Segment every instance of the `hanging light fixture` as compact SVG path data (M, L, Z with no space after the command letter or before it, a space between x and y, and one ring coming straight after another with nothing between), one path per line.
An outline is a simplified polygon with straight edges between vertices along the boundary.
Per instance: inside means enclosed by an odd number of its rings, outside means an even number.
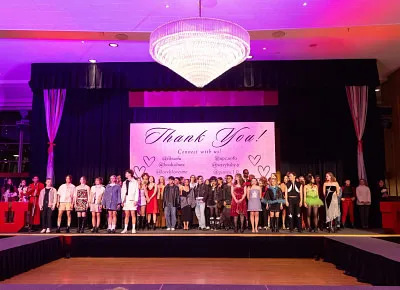
M150 38L150 46L149 50L150 54L154 60L175 72L199 88L203 87L233 67L245 61L250 54L250 37L248 32L242 27L234 23L227 21L218 19L202 17L202 4L199 0L199 17L187 18L167 23L159 27L152 32Z

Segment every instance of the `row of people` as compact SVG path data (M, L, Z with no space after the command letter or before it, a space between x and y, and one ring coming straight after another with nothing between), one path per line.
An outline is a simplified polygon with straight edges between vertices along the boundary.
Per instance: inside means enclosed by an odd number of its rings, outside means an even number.
M190 179L169 177L167 186L162 176L157 185L154 178L146 173L138 180L134 179L132 170L125 171L126 181L122 183L116 176L111 176L109 184L104 188L101 178L96 178L95 185L90 188L86 183L86 178L82 177L78 186L73 185L71 176L66 176L66 182L57 190L52 187L50 179L46 180L46 187L34 182L35 191L33 195L37 200L37 205L42 214L43 232L49 232L51 227L51 213L57 206L58 210L57 232L60 232L61 220L64 212L67 212L67 233L71 224L71 210L76 209L78 220L78 232L84 232L86 220L86 214L89 209L92 213L92 231L99 232L100 214L103 208L108 211L108 232L115 232L117 216L117 211L122 208L125 214L123 234L127 232L127 228L131 216L133 225L132 232L136 231L136 215L140 226L144 225L147 214L147 225L155 229L157 218L165 218L167 230L175 230L177 209L181 209L184 230L188 230L193 216L192 211L196 213L200 230L205 230L222 226L229 230L232 217L235 232L239 231L243 232L248 219L253 232L258 232L259 216L260 211L265 219L264 225L268 224L274 232L279 230L279 219L281 215L284 228L287 211L289 220L289 229L293 232L295 219L300 232L303 228L300 208L304 205L307 226L311 229L317 230L319 214L318 209L325 205L328 228L333 230L333 222L337 220L339 213L338 197L342 191L343 210L344 218L350 210L350 218L353 219L351 212L354 199L354 194L350 197L346 186L340 191L339 186L331 173L327 174L323 189L325 196L322 201L319 195L319 189L312 174L307 175L304 183L296 178L295 173L289 173L284 178L284 182L280 184L275 173L268 179L264 178L256 179L244 169L243 175L237 174L234 181L232 176L228 175L225 179L213 177L204 181L203 177L191 175ZM27 195L21 195L21 200L32 199L32 190L26 190ZM364 204L368 205L368 197ZM310 220L313 216L313 226Z

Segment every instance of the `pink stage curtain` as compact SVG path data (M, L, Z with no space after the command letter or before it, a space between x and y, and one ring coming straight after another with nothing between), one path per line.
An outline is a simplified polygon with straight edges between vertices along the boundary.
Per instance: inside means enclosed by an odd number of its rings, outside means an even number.
M47 130L49 141L48 153L47 174L47 178L54 179L54 143L61 119L63 111L66 94L66 89L49 89L44 91L44 99L46 119Z
M348 100L353 121L358 142L357 156L358 166L358 173L359 179L363 179L367 180L365 165L363 155L363 150L362 139L364 132L366 121L368 105L368 86L347 86L346 89Z

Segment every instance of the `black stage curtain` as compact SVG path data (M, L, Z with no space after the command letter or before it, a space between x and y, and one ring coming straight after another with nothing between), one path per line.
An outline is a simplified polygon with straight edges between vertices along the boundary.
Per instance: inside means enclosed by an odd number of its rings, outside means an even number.
M63 251L61 241L57 236L53 238L44 240L0 251L0 281L7 279L53 261L62 257Z
M125 169L129 168L129 156L130 122L129 113L128 90L98 90L72 89L67 91L66 99L62 118L55 142L55 178L57 186L62 184L66 175L71 174L76 184L81 176L86 176L89 184L93 183L95 177L100 176L107 179L111 174L122 174ZM33 136L32 141L33 159L32 174L38 174L41 178L45 177L47 160L47 139L44 115L44 105L42 96L34 96L32 119Z
M335 264L338 269L344 270L346 274L356 277L360 282L369 283L375 286L396 286L400 285L400 264L398 261L392 260L383 256L368 252L364 250L327 238L325 240L324 261Z
M329 60L285 61L247 61L233 68L209 84L204 89L221 90L261 89L266 90L289 86L302 87L326 87L352 85L367 85L374 87L379 85L379 77L375 59L366 60ZM95 88L122 89L130 89L139 91L154 90L198 90L193 85L160 64L152 62L153 63L100 63L96 64L84 63L46 63L32 64L30 85L33 90L49 88L62 88L73 89L82 88L91 89Z

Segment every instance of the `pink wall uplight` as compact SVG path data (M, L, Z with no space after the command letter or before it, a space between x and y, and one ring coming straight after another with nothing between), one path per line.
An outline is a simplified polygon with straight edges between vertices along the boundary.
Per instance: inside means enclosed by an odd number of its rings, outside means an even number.
M223 106L273 106L278 105L278 91L198 91L157 92L149 92L130 92L129 97L129 103L130 107L200 107Z

